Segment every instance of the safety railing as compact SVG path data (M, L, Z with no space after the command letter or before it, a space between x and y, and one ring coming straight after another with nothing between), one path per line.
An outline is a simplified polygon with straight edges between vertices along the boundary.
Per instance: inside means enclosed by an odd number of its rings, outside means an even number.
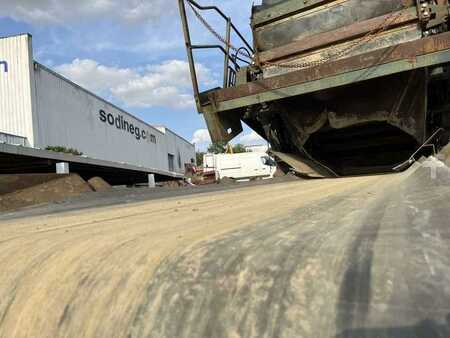
M223 87L226 88L235 85L237 72L240 70L242 64L251 64L251 60L254 52L252 47L241 33L232 22L231 18L227 16L216 6L202 6L192 0L178 0L181 20L185 41L194 94L197 102L197 107L200 108L199 95L199 86L194 57L193 50L215 49L221 51L224 56L223 79ZM199 20L222 44L192 44L190 28L186 10L186 3L193 13ZM224 36L218 33L204 18L199 11L213 11L226 21L226 31ZM236 34L243 46L236 49L231 42L232 33Z
M407 168L417 161L417 157L419 154L420 156L422 151L426 148L431 148L432 152L432 155L435 156L437 152L436 149L436 145L443 142L440 142L439 137L443 134L447 135L446 130L442 128L438 128L416 151L411 155L409 159L393 168L393 171L401 171Z

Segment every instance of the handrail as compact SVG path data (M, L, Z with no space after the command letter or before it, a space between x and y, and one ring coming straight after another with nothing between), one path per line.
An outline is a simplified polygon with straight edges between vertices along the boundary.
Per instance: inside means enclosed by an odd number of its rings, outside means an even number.
M437 154L436 153L436 148L434 144L432 143L430 144L431 141L438 136L438 134L444 131L444 132L446 131L442 128L438 128L418 149L411 155L409 159L393 168L392 170L395 171L399 171L408 166L412 164L416 161L415 157L420 151L426 147L432 147L433 149L433 155Z
M185 0L188 2L198 9L203 10L213 10L215 11L227 21L231 19L225 15L218 7L214 6L202 6L193 0ZM252 53L254 53L254 51L252 47L251 46L232 22L230 22L231 27L233 30Z
M219 49L226 55L227 53L224 47L220 45L191 45L191 48L194 49ZM230 59L229 59L236 67L240 68L239 64L237 63L237 59L238 60L249 65L251 64L248 60L242 59L238 57L235 55L228 54L228 55Z
M194 49L219 49L226 55L227 53L224 47L220 45L191 45L191 48ZM229 59L236 67L240 67L236 60L238 60L245 63L250 64L247 60L240 59L239 57L235 58L234 59L234 55L232 55L228 54L228 56L231 58Z
M186 48L194 95L198 111L202 112L202 104L200 101L199 85L195 65L193 50L200 49L219 49L224 55L223 84L223 89L234 85L236 80L236 74L241 68L238 62L241 62L251 66L251 61L239 57L239 54L245 58L248 53L250 59L254 52L252 47L234 25L229 17L227 17L217 6L202 6L193 0L178 0L180 13ZM189 5L199 19L203 22L203 18L196 12L195 8L199 10L212 10L219 14L222 18L226 20L226 34L224 38L218 33L205 21L204 24L225 46L219 45L210 45L206 44L196 45L192 44L190 33L189 23L186 11L186 3ZM240 38L245 45L239 48L234 47L231 43L231 34L232 30ZM237 51L233 55L231 50Z

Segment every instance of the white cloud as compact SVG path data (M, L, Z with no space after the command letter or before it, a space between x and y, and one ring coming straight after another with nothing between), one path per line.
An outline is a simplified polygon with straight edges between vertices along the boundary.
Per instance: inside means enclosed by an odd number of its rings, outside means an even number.
M121 68L104 66L93 60L87 59L75 59L72 63L60 65L54 68L56 71L62 74L78 84L93 91L99 92L116 87L126 82L139 78L139 74L134 70L127 68Z
M95 19L107 18L115 20L119 20L126 23L137 23L157 20L160 16L176 13L176 5L175 1L159 0L79 0L75 1L71 0L25 0L3 1L0 1L0 16L9 16L13 18L31 23L64 23L68 21L77 21L81 17Z
M266 141L258 134L254 131L252 131L249 133L244 135L239 138L239 142L245 145L257 145L266 143Z
M195 143L197 145L205 145L211 143L211 140L210 135L207 129L199 129L194 132L193 137L191 143Z
M180 60L171 60L155 65L148 65L140 69L122 68L102 65L91 59L76 59L71 63L55 67L56 70L76 83L99 94L111 95L131 107L145 107L164 106L174 108L183 108L194 107L195 102L191 93L191 83L188 63ZM197 70L200 81L208 85L214 84L210 70L198 63Z

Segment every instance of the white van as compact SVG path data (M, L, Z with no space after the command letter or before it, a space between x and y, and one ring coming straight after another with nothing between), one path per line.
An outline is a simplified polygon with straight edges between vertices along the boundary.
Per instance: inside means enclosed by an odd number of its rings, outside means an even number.
M264 178L273 178L276 170L276 163L267 153L259 152L247 152L249 153L226 154L205 154L203 160L203 172L206 174L214 172L217 180L219 180L225 177L232 178L237 180L253 178L259 177Z

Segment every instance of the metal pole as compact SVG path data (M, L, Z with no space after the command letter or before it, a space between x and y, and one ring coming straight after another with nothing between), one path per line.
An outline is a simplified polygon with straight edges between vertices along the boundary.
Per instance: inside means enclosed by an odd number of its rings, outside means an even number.
M182 26L184 35L188 61L190 70L194 94L197 107L197 109L200 113L201 109L199 99L199 89L194 59L192 51L191 39L190 34L185 5L184 0L179 0L179 8Z
M227 17L226 36L226 42L225 51L224 69L224 73L223 88L227 88L228 86L228 81L229 73L228 75L229 57L231 38L231 19Z

